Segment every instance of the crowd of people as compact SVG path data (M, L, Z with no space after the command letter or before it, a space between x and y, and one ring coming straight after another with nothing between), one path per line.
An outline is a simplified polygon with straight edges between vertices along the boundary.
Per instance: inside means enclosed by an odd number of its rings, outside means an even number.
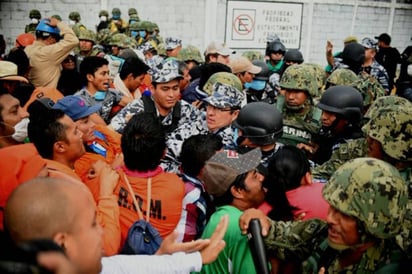
M203 51L175 37L161 38L156 22L141 21L135 8L128 9L129 20L123 19L120 9L114 7L110 14L105 10L99 11L99 22L93 31L82 24L79 11L70 12L67 25L58 14L44 19L38 10L29 11L30 22L0 62L0 269L2 273L113 273L257 273L256 258L265 254L251 251L247 236L250 220L260 220L267 259L266 266L270 273L402 273L412 262L412 46L401 53L390 46L391 37L386 33L361 39L351 35L345 38L343 51L335 52L331 42L327 40L325 53L327 66L307 62L299 49L287 49L276 34L268 35L265 52L249 51L237 54L220 41L211 41Z

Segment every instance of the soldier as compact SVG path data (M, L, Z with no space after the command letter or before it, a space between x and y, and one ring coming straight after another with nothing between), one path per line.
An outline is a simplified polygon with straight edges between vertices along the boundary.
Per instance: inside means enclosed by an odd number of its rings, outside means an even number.
M204 61L201 54L199 49L196 47L192 45L185 46L187 47L182 48L177 57L177 59L184 61L188 66L189 71L190 70L195 67L199 66L199 65L204 63Z
M71 11L68 17L69 19L69 24L72 28L72 29L78 38L80 34L81 29L82 30L87 30L87 28L79 21L81 21L81 17L79 13L80 12L74 11L72 13Z
M270 58L267 60L267 64L269 69L272 73L279 73L280 72L284 62L283 59L284 56L286 51L286 48L283 43L279 40L275 40L275 41L269 43L266 49L266 55Z
M166 52L166 56L167 54L168 58L177 58L179 53L182 48L182 40L178 38L172 37L167 37L165 40Z
M361 43L365 50L365 60L361 70L375 77L385 90L387 95L390 92L389 87L389 77L384 67L375 60L377 49L377 42L372 39L368 37L363 38Z
M123 19L121 17L121 12L119 8L113 8L112 11L112 18L110 18L109 23L109 28L112 33L117 33L115 32L124 33L127 29L127 22Z
M109 15L107 11L108 10L101 10L98 15L100 20L98 25L96 26L96 30L98 33L103 29L108 29L108 21Z
M243 107L240 111L238 117L234 122L234 126L237 130L237 139L235 140L238 146L238 151L243 152L247 150L259 147L262 154L261 164L266 168L270 159L282 144L277 143L278 138L283 134L283 127L282 114L271 105L265 102L252 102Z
M137 10L134 8L130 8L128 9L129 21L128 23L129 25L133 23L141 21L140 20L140 18L139 18Z
M156 42L158 44L164 43L164 41L162 37L161 37L159 33L160 33L160 30L158 24L154 22L152 22L153 28L153 32L152 37Z
M130 48L135 48L136 46L135 40L123 33L117 33L112 35L109 44L110 47L111 45L111 55L115 56L119 55L121 50L123 49Z
M34 36L36 29L37 25L38 25L41 18L42 17L40 11L36 9L32 9L29 14L29 17L31 21L31 23L25 26L25 33L32 33Z
M204 116L201 112L191 105L182 100L179 100L180 95L179 82L182 77L178 72L178 67L176 61L170 60L163 63L157 68L153 68L152 79L153 90L151 96L143 96L139 99L135 99L118 113L111 121L110 126L121 134L129 119L138 112L148 112L159 117L167 132L166 138L167 146L167 152L165 157L162 161L162 167L168 171L177 171L179 164L178 158L183 141L192 135L202 133L208 133L204 126Z
M363 157L367 155L368 151L368 145L365 138L359 138L340 145L332 154L330 160L312 169L312 175L316 180L327 181L332 174L344 163L349 160L359 157ZM412 106L410 102L402 97L394 96L384 96L379 98L373 103L364 116L364 123L367 123L371 120L376 119L380 112L380 109L385 109L389 107L395 109L400 106L406 108L411 108ZM388 130L396 126L395 122L394 124L388 124Z
M314 106L313 98L319 97L319 91L313 69L307 66L301 65L291 65L284 73L280 82L280 86L284 91L284 95L278 96L276 106L279 111L283 114L283 123L284 121L283 135L279 141L281 143L295 145L300 143L309 144L312 142L314 137L319 131L321 123L320 124L321 111Z
M346 86L334 86L326 90L323 94L317 107L322 110L321 119L322 125L315 141L315 151L312 156L312 160L318 164L322 164L330 158L333 151L341 144L354 139L362 138L363 136L360 126L363 110L363 99L360 93L354 88ZM313 147L303 144L299 147L311 150Z
M79 39L79 50L77 54L75 55L77 68L77 71L80 72L80 64L85 57L90 56L98 56L103 55L103 52L97 48L93 47L96 43L96 34L91 30L81 30L78 37Z
M383 161L372 158L357 158L346 163L337 170L323 189L323 196L330 206L326 221L315 219L305 221L289 222L274 222L258 210L249 209L241 216L239 224L243 234L248 230L249 221L253 218L258 218L262 225L262 233L265 245L269 253L280 259L297 265L302 262L301 273L399 273L400 265L407 255L395 241L395 237L404 230L404 225L398 220L403 220L407 212L408 193L404 179L394 167Z

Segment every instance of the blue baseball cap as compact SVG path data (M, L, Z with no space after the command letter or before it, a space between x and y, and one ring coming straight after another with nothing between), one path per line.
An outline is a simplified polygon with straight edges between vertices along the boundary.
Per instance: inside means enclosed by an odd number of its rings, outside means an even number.
M84 100L84 99L78 96L73 95L69 95L57 101L57 103L51 108L55 109L59 109L61 110L73 120L76 121L80 119L84 118L96 112L100 109L102 105L100 104L96 104L92 106L88 106Z

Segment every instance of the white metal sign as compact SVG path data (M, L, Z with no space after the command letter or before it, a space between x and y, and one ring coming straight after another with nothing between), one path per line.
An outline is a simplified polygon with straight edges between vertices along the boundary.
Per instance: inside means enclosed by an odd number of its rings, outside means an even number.
M258 2L246 1L227 1L226 44L232 48L258 49L265 48L268 35L273 33L278 35L286 48L300 48L301 30L303 3Z

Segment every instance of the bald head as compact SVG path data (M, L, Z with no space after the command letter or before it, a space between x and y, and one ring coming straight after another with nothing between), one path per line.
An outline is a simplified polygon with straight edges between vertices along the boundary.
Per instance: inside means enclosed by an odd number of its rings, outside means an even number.
M51 239L59 232L63 232L70 231L73 226L76 213L76 198L83 193L90 195L87 188L79 182L78 184L61 179L53 178L36 178L19 186L12 194L7 202L5 210L5 220L6 226L13 240L18 243L26 240L42 238Z

